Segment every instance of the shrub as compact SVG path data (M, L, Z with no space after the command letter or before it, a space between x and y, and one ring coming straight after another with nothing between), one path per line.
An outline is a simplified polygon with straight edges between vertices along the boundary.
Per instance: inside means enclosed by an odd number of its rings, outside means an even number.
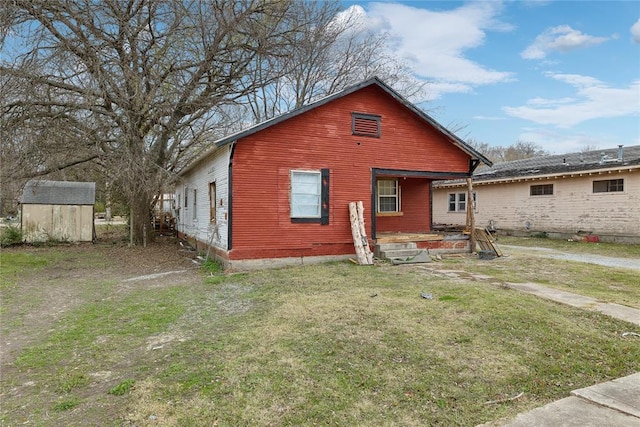
M22 232L20 227L14 226L8 226L2 228L0 235L0 246L5 247L13 245L20 244L23 242L23 237Z

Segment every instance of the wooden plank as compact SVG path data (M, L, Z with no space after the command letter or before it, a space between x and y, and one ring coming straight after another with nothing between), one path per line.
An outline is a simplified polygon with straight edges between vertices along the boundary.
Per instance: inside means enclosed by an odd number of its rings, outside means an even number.
M478 228L474 231L476 231L476 237L478 246L483 250L488 251L493 251L499 257L503 256L502 252L495 243L494 239L492 238L490 234L483 229Z
M373 265L372 259L371 261L367 258L367 254L363 242L363 237L362 235L357 206L356 202L349 202L349 208L350 218L352 234L358 264L363 265ZM367 246L368 248L368 241Z
M377 243L401 243L408 242L431 241L439 241L444 240L444 236L440 234L421 234L409 233L387 234L382 233L377 235Z
M364 214L364 206L362 201L357 201L356 205L361 238L363 244L366 260L369 265L373 264L373 254L369 246L368 238L367 238L365 225Z

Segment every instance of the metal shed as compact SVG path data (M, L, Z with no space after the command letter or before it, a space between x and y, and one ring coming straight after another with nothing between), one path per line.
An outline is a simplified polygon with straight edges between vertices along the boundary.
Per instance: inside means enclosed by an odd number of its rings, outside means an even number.
M53 240L74 242L87 241L93 241L95 236L94 223L95 182L42 181L32 180L25 185L21 198L21 225L24 241L29 242L40 242Z

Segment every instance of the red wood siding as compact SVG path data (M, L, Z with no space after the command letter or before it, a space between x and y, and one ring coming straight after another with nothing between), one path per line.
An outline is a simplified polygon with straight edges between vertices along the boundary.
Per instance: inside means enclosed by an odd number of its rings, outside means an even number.
M426 179L406 178L399 178L398 183L400 187L402 216L377 216L376 221L376 228L378 233L383 232L405 232L424 233L430 231L430 214L429 210L430 202L429 194L430 188L430 181Z
M376 86L370 86L258 132L237 142L233 162L233 229L231 259L272 258L279 257L344 254L353 253L348 210L348 202L360 200L364 202L367 233L371 237L371 168L441 172L468 172L469 156ZM330 208L329 225L314 223L290 223L290 170L317 170L330 168ZM427 180L408 179L407 189L403 188L403 219L424 231L428 230L430 214ZM376 138L351 135L352 112L375 114L381 116L381 138Z

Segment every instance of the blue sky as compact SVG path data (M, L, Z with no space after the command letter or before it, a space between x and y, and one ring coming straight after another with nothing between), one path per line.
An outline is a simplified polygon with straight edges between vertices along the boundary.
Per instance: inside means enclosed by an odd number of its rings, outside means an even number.
M345 7L356 8L369 27L391 32L394 51L409 64L418 77L429 82L427 99L415 102L442 124L453 129L463 128L457 132L460 137L494 145L508 146L519 141L534 142L552 154L580 151L586 147L602 149L640 144L640 1L517 1L458 1L344 2Z

